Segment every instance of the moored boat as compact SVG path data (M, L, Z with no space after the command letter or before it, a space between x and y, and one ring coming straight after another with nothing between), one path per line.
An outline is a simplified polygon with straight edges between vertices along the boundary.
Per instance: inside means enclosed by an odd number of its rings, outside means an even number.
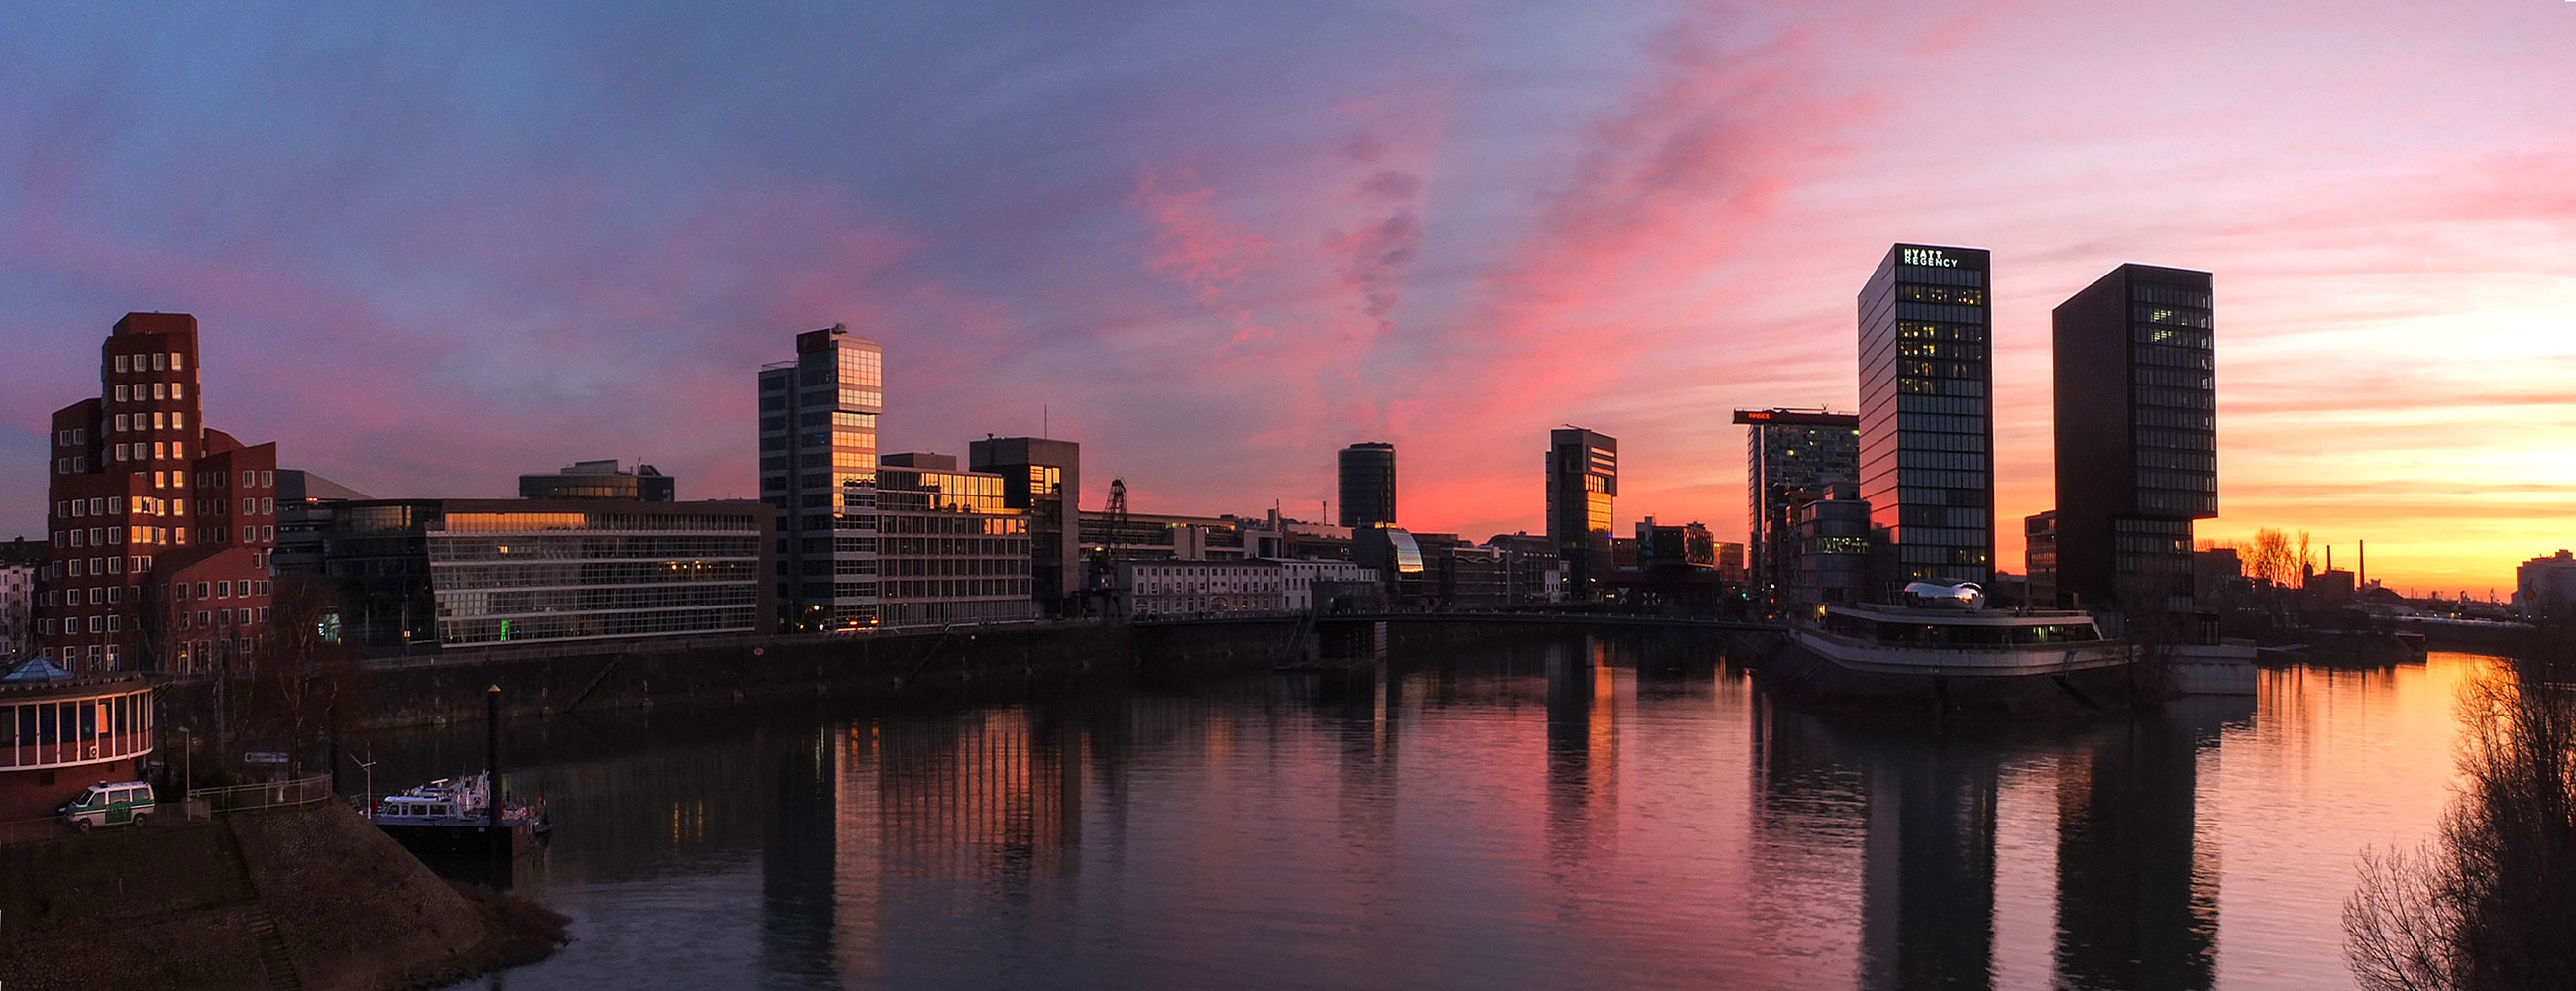
M406 791L378 799L368 818L392 837L417 852L503 852L524 849L526 844L511 842L521 836L533 841L549 834L552 826L541 801L537 806L503 803L497 831L493 828L493 799L486 774L454 779L438 779Z
M1982 593L1973 584L1941 585L1919 582L1908 588L1909 605L1829 605L1792 627L1784 650L1763 665L1762 676L1768 686L1823 703L1895 709L1974 710L2033 714L2120 708L2140 694L2137 646L2105 636L2091 614L2074 611L2010 611L1983 608Z

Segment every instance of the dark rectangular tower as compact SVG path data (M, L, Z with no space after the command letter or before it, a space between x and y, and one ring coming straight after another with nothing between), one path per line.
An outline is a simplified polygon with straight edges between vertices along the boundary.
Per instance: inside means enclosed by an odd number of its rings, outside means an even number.
M1082 589L1079 532L1079 445L1073 441L1015 436L969 442L969 467L974 471L1003 475L1003 506L1026 512L1031 542L1032 596L1046 616L1063 616L1071 610L1071 597Z
M1396 462L1394 445L1382 442L1363 442L1344 448L1338 454L1339 525L1356 529L1380 525L1393 526L1396 521Z
M1888 567L1876 582L1880 598L1911 579L1990 582L1995 564L1990 257L1985 249L1901 244L1892 246L1859 295L1860 495L1870 503L1874 538L1888 542Z
M1601 583L1611 569L1612 504L1617 491L1617 443L1614 437L1581 428L1568 427L1551 431L1551 448L1546 457L1548 538L1568 567L1567 599L1585 602L1597 597Z
M2059 305L2053 312L2058 589L2067 606L2120 606L2132 610L2189 611L2192 607L2192 521L2217 516L2212 275L2206 272L2126 263Z

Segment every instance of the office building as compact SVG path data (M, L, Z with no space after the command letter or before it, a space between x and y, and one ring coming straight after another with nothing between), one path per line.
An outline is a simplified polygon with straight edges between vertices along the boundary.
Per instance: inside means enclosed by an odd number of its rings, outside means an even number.
M676 483L673 477L661 473L651 464L641 464L633 471L624 470L617 459L578 461L556 473L519 475L519 496L525 499L599 498L670 502L676 500Z
M1869 504L1859 499L1857 485L1846 481L1808 492L1814 497L1800 500L1790 509L1795 526L1791 533L1797 549L1789 589L1789 601L1810 606L1864 601L1870 587L1871 515Z
M373 497L306 470L280 469L277 473L277 519L278 535L271 562L271 573L299 572L321 574L326 535L336 506L349 501L371 501Z
M1438 573L1430 569L1425 550L1408 530L1395 527L1371 527L1354 531L1352 561L1372 571L1385 592L1386 601L1399 608L1414 609L1430 607L1437 593Z
M1503 551L1507 604L1512 605L1549 604L1563 601L1566 582L1564 564L1553 545L1545 536L1516 533L1491 537L1485 544Z
M788 631L803 632L864 628L875 624L875 535L843 525L840 496L845 487L870 481L877 467L877 419L882 410L882 351L876 342L850 334L845 324L795 335L795 359L764 366L759 372L759 492L776 514L774 595Z
M1381 442L1356 443L1341 450L1338 455L1339 525L1355 529L1396 523L1396 456L1393 444Z
M2192 521L2217 515L2212 275L2207 272L2126 263L2059 305L2053 313L2056 470L2057 591L2062 606L2186 612L2193 609Z
M2028 605L2043 609L2058 608L2057 515L2054 510L2048 510L2025 518L2025 562Z
M1509 604L1508 570L1503 549L1473 544L1456 534L1416 533L1410 535L1424 563L1423 594L1431 608L1462 610L1497 610Z
M1748 561L1756 597L1775 604L1782 598L1797 554L1791 509L1793 495L1858 480L1858 416L1819 410L1779 409L1748 410L1736 409L1732 422L1747 426Z
M1280 613L1286 608L1285 575L1281 562L1261 560L1120 560L1112 563L1112 613L1124 619L1143 619Z
M901 627L1031 620L1038 615L1033 589L1031 530L1029 512L1006 505L1003 475L958 470L955 456L929 453L903 453L884 456L873 480L847 487L841 517L849 532L874 534L878 543L872 571L842 572L845 600L866 604L878 626Z
M1871 506L1873 528L1888 544L1885 573L1876 576L1874 597L1892 598L1895 589L1910 580L1987 582L1996 565L1989 252L1979 249L1897 243L1889 250L1858 297L1860 397L1859 476L1861 498Z
M1247 533L1236 518L1096 511L1082 511L1079 522L1081 547L1086 558L1099 561L1105 575L1107 563L1120 560L1241 560L1258 556L1247 545Z
M1308 522L1284 517L1274 508L1262 519L1239 518L1238 528L1242 534L1248 556L1276 559L1330 559L1347 561L1351 558L1354 533L1353 528Z
M2517 614L2532 618L2576 618L2576 558L2569 550L2561 549L2552 557L2540 557L2529 560L2517 567L2513 607Z
M1023 512L1029 524L1032 576L1031 594L1045 616L1068 616L1083 585L1079 507L1079 445L1071 441L1029 437L989 438L969 443L969 468L1003 477L1003 506Z
M1317 590L1363 584L1375 585L1378 574L1372 569L1347 559L1285 559L1276 561L1283 572L1283 609L1291 614L1314 611L1319 604L1316 594Z
M1545 460L1547 534L1568 569L1568 599L1587 602L1597 597L1611 568L1613 503L1617 490L1617 443L1614 437L1572 426L1551 431L1551 444Z
M203 422L196 319L186 314L130 313L116 323L100 349L100 395L54 412L49 460L49 557L38 579L36 613L39 654L74 672L121 670L202 671L255 657L266 639L261 627L270 609L267 555L275 540L275 445L244 445ZM172 608L159 599L172 582L203 583L229 592L222 610L204 609L214 626L172 628Z
M338 501L309 503L295 514L311 524L318 549L295 556L301 571L308 558L337 596L342 641L368 653L391 654L534 643L558 643L771 632L775 614L768 563L774 518L766 505L749 501L661 502L586 499L451 499ZM177 606L182 609L223 606L221 592L199 584Z

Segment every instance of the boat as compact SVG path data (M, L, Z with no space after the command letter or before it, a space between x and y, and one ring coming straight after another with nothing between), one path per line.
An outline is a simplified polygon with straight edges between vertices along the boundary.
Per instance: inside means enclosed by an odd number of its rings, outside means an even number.
M1917 582L1907 586L1904 605L1840 604L1819 606L1810 618L1792 624L1785 647L1760 667L1767 685L1820 703L1868 708L1966 710L2018 713L2076 712L2124 707L2139 692L2136 645L2105 636L2092 614L2080 611L1988 609L1976 584Z
M494 831L488 774L478 774L461 778L442 778L377 800L367 817L389 835L415 851L454 852L507 852L527 846L513 841L520 837L539 841L551 833L551 823L541 798L535 806L503 803L498 833Z

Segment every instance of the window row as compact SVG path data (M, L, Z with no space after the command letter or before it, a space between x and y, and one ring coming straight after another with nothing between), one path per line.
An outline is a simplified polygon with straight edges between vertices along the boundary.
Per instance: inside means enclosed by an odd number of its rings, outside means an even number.
M2151 303L2194 308L2204 310L2212 309L2212 297L2210 293L2193 289L2151 284L2132 284L2131 301L2138 303Z
M180 441L150 441L148 449L145 442L117 443L111 447L112 460L116 462L150 460L187 459L186 442Z
M132 402L178 400L186 400L186 383L166 382L136 383L130 386L121 384L112 387L112 397L115 402Z
M1904 362L1904 377L1897 381L1897 395L1938 395L1982 398L1985 393L1985 383L1977 377L1976 366L1962 362L1941 362L1910 360Z
M256 621L253 608L238 608L195 612L192 624L189 613L183 611L178 614L177 624L180 629L199 629L212 627L245 626L267 622L270 617L270 607L256 607Z
M186 370L185 357L183 352L152 352L113 355L113 369L119 373L146 371Z
M173 412L158 412L146 413L114 414L111 423L112 432L140 432L167 429L185 431L187 414L183 411Z
M2182 410L2214 410L2215 395L2213 390L2164 388L2153 386L2141 385L2136 390L2137 401L2142 405L2172 408Z

